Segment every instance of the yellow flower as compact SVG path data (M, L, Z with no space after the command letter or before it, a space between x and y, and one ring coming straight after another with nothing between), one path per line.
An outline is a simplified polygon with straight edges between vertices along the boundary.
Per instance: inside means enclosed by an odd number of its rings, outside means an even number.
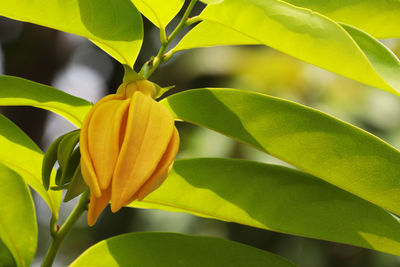
M95 104L83 122L80 137L81 163L82 175L90 190L90 201L88 213L88 225L93 226L104 207L111 201L111 210L115 212L136 199L141 200L160 186L168 175L170 171L179 147L179 136L174 124L174 120L169 110L153 99L155 92L155 85L145 79L135 82L122 84L116 94L108 95Z

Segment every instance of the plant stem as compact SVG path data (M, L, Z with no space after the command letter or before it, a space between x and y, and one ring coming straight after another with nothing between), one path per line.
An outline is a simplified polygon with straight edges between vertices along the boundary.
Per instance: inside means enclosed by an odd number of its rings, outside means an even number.
M58 218L57 218L53 215L51 219L49 227L50 227L50 233L53 239L55 237L58 231L58 226L57 222Z
M77 205L71 213L63 225L58 232L54 234L53 240L48 250L43 262L41 266L44 267L51 267L53 263L56 256L58 250L62 242L65 237L70 231L83 212L87 209L88 200L89 196L89 191L85 191L87 192L83 193Z
M198 0L191 0L180 22L170 35L166 38L161 35L161 46L159 51L157 55L153 58L146 62L141 69L140 74L147 79L151 76L151 75L157 68L160 64L165 62L166 58L163 57L168 47L174 39L181 31L184 28L192 23L188 24L188 18L193 8ZM163 28L159 30L164 30Z

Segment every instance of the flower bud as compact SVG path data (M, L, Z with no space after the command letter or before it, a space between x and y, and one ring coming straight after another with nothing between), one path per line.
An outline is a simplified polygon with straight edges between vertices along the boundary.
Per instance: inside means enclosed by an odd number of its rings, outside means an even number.
M146 80L141 80L135 82L122 84L116 94L108 95L95 104L88 114L83 123L80 138L82 176L90 189L90 201L88 213L88 224L92 226L104 208L111 200L111 210L115 212L136 199L141 200L161 185L171 170L179 145L179 136L174 124L174 120L169 110L152 98L156 94L154 84Z

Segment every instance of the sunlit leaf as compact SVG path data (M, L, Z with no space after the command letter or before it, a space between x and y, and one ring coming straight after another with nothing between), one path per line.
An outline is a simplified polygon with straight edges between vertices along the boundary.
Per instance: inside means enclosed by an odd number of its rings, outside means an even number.
M385 90L400 96L400 62L391 51L367 34L354 28L345 27L326 17L306 9L297 7L278 0L231 0L212 5L208 5L199 16L205 21L198 25L185 36L173 51L196 47L220 45L255 44L263 44L312 64L363 83Z
M269 96L232 89L201 89L191 90L173 95L162 101L179 119L212 129L240 141L248 144L285 161L303 170L392 212L400 215L400 152L376 137L358 128L318 111L292 102Z
M176 15L182 7L184 3L184 0L167 0L169 1L161 0L131 0L140 12L155 25L160 28L164 28Z
M41 84L17 77L2 75L0 77L0 106L32 106L52 111L60 115L69 120L79 128L88 111L92 108L92 104L85 100L71 95L52 87Z
M400 1L394 0L382 0L378 1L374 0L354 0L348 1L326 0L322 1L318 0L286 0L284 1L294 5L307 8L325 15L336 21L351 24L368 32L377 38L400 38L400 29L398 22L400 15Z
M42 183L41 174L41 170L43 155L41 151L37 146L22 130L2 115L0 113L0 162L16 172L45 200L55 217L57 217L58 212L58 208L61 202L61 192L46 191Z
M116 59L122 63L132 66L135 61L141 47L143 36L143 29L142 20L140 14L133 4L128 0L72 0L68 1L48 0L39 0L35 1L27 0L2 0L0 6L0 15L17 20L29 22L67 32L85 37L89 39Z
M305 173L285 167L242 160L222 159L200 159L178 160L175 164L172 172L162 186L147 197L141 202L135 201L130 206L148 208L156 208L165 210L191 213L200 216L238 223L269 230L320 239L344 243L400 255L400 221L384 210L347 192Z
M396 56L383 45L383 44L376 40L366 33L358 29L346 24L341 24L342 27L350 34L353 39L362 50L367 57L369 61L375 69L378 74L385 79L385 81L397 90L400 88L400 65L399 61Z
M100 242L90 248L79 257L70 265L71 267L88 266L126 267L135 266L147 267L162 266L169 266L173 267L180 266L205 266L209 267L234 266L247 266L294 267L295 265L277 255L255 248L235 242L217 238L185 235L172 233L132 233L114 237Z
M263 44L263 43L254 39L249 36L243 34L242 32L231 29L221 24L210 21L203 21L192 29L183 38L173 50L177 51L185 49L190 49L200 47L205 47L227 45L250 45Z
M1 163L0 164L0 237L13 256L17 266L30 266L35 254L36 250L38 234L34 205L29 189L20 176L16 173Z

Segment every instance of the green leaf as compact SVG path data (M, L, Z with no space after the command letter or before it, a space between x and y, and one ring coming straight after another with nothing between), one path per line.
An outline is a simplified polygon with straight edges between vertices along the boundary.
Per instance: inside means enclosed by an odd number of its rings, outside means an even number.
M33 141L19 128L9 120L0 114L0 162L16 172L43 198L48 205L53 215L57 218L58 214L58 208L61 202L61 192L49 192L43 187L41 176L41 170L43 155L41 151Z
M400 96L400 62L392 52L369 35L353 28L345 27L326 17L306 9L297 7L278 0L231 0L212 5L208 5L199 16L205 21L198 25L185 36L173 51L203 46L249 44L263 44L312 64L352 79L387 91L396 95Z
M13 256L17 266L30 266L31 263L35 255L37 243L38 234L35 211L33 201L29 189L22 179L18 174L1 163L0 164L0 237Z
M205 266L209 267L234 266L253 266L294 267L295 265L277 255L255 248L235 242L217 238L185 235L173 233L129 233L131 234L120 235L100 242L90 248L86 251L76 260L70 265L71 267L88 266L126 267L135 266L148 267L159 266L169 266L173 267L180 266Z
M15 260L14 260L13 256L7 247L2 241L0 237L0 262L5 266L16 266Z
M206 47L228 45L249 45L264 44L240 32L226 27L226 26L210 21L202 21L202 22L189 31L182 39L172 51L177 51L201 47Z
M167 0L169 1L161 0L131 0L132 2L141 13L155 25L160 28L165 28L168 23L175 17L184 4L184 0Z
M51 0L40 0L36 1L26 0L2 0L0 7L0 15L17 20L33 23L78 35L88 38L101 48L120 62L128 65L133 66L141 47L143 36L143 29L142 20L140 14L133 4L128 0L71 0L67 1Z
M336 21L351 24L368 32L377 38L400 38L400 28L398 24L398 20L400 16L400 2L396 0L385 1L367 0L354 0L348 1L326 0L322 1L318 0L286 0L284 1L300 7L304 7L327 16Z
M161 187L152 193L141 202L135 201L129 206L148 208L155 208L174 211L191 213L195 215L243 224L264 229L308 237L344 243L400 255L400 224L398 220L383 209L310 175L291 168L242 160L224 159L191 159L176 161L170 175Z
M32 106L48 110L56 113L71 121L74 124L79 128L86 115L93 105L85 100L71 95L52 87L41 84L17 77L1 75L0 78L0 106Z
M231 89L200 89L187 91L170 96L161 102L173 112L176 118L212 129L259 149L285 161L303 170L392 212L400 215L400 152L376 137L362 130L319 111L285 100L260 94Z
M346 24L341 23L341 25L352 37L357 43L367 57L370 62L374 67L377 73L387 81L393 88L400 89L400 65L399 61L395 55L390 51L381 43L368 34L358 29Z

